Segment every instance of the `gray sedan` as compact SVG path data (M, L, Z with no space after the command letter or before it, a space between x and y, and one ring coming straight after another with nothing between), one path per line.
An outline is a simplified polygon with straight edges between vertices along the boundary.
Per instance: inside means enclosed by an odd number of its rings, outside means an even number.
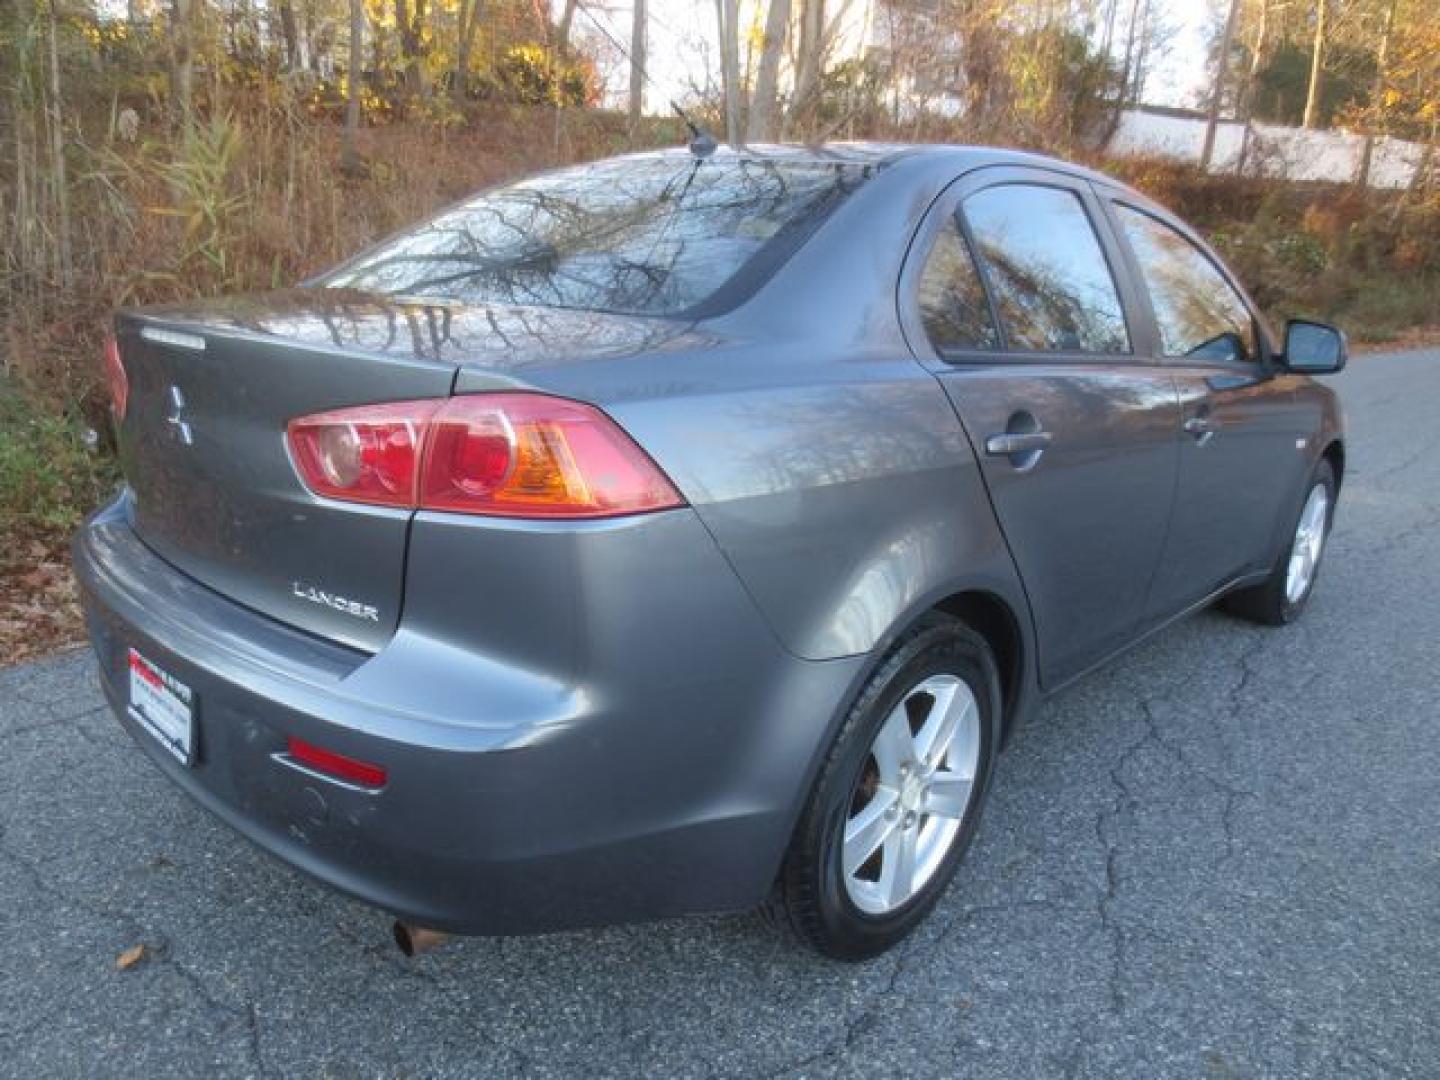
M924 918L956 871L978 824L997 753L1031 705L1172 620L1215 601L1270 625L1295 619L1312 591L1346 464L1336 399L1310 377L1341 368L1346 344L1336 329L1296 320L1279 340L1213 251L1165 210L1107 177L1042 157L979 148L864 146L652 152L549 173L476 195L303 286L276 293L120 313L105 355L126 487L77 535L74 558L107 696L122 722L174 782L251 840L319 879L395 913L403 945L431 930L509 934L760 905L826 955L859 960L891 947Z

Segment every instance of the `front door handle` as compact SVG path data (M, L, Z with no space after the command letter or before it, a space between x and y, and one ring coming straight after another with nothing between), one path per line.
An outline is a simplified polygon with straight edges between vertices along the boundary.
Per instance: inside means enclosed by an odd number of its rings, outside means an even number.
M986 453L993 456L1008 456L1021 455L1042 451L1052 442L1052 434L1046 431L1021 432L1010 432L989 435L985 443Z

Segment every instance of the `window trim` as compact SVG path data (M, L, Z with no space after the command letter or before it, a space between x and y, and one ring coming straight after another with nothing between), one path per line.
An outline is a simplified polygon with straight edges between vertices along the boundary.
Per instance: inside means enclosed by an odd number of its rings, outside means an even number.
M1006 163L979 166L958 175L932 202L911 240L898 280L896 300L902 332L916 358L944 369L1002 364L1057 365L1157 366L1152 345L1153 325L1148 319L1147 299L1138 292L1127 259L1127 252L1119 245L1111 219L1088 178L1061 168ZM994 187L1017 185L1054 188L1072 193L1079 201L1096 238L1119 299L1129 341L1128 352L1097 353L1066 350L1009 349L1003 325L997 320L988 276L978 258L976 264L1001 344L1001 348L936 348L925 331L918 304L918 282L938 234L947 219L958 215L964 199ZM973 252L973 239L966 222L961 230Z
M1160 207L1148 205L1127 193L1111 189L1105 191L1103 199L1108 216L1112 218L1117 242L1122 246L1152 330L1153 362L1171 367L1188 366L1215 367L1223 370L1251 372L1272 370L1275 351L1268 326L1250 297L1220 258L1198 234ZM1258 355L1248 360L1227 360L1189 355L1171 356L1163 351L1163 337L1149 281L1136 251L1127 234L1120 210L1128 210L1148 218L1178 235L1208 263L1237 299L1249 317Z

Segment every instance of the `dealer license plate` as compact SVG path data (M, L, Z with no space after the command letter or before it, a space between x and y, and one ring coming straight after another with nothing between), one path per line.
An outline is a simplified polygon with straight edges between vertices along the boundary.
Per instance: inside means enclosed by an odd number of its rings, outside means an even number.
M131 716L179 760L187 765L192 763L195 737L194 696L190 688L132 648L128 653Z

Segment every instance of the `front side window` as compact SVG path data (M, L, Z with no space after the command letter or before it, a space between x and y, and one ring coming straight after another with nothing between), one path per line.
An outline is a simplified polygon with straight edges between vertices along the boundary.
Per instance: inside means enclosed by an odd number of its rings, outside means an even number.
M925 332L938 353L956 349L997 347L998 340L982 284L970 251L954 217L949 217L937 236L921 273L917 299Z
M1129 352L1130 344L1118 291L1083 203L1072 191L1047 186L1008 184L986 189L966 199L963 209L994 297L1008 346L1013 349L1113 354Z
M606 161L550 173L486 192L382 244L322 279L320 284L431 302L518 304L636 314L675 315L701 306L760 265L772 267L789 254L839 203L869 177L871 169L848 163L694 159L688 157Z
M1185 236L1148 214L1125 206L1116 206L1120 223L1138 262L1150 296L1165 356L1245 362L1258 359L1254 322L1247 306L1210 259Z

